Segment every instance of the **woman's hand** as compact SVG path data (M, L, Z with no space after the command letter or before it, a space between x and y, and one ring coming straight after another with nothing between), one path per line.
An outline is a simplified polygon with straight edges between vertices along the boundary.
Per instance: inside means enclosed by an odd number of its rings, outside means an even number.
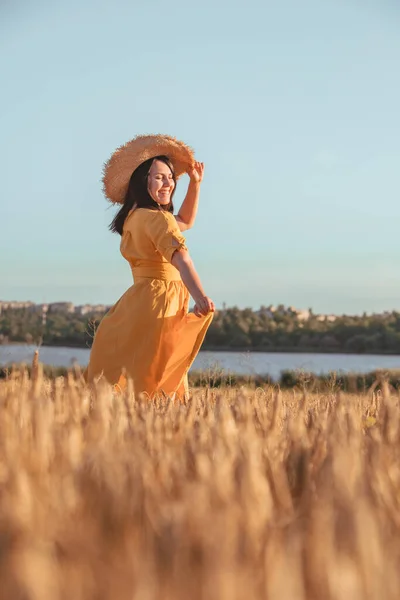
M202 296L196 303L194 307L194 314L199 317L204 316L205 316L210 312L215 312L215 307L214 302L208 297L206 296Z
M195 303L194 314L198 317L205 316L211 312L215 312L215 306L213 301L204 294L204 290L188 251L182 248L176 250L173 254L171 260L172 264L179 272L185 286L189 292Z
M204 163L200 162L195 162L188 170L187 172L190 178L190 181L194 183L201 183L204 173Z

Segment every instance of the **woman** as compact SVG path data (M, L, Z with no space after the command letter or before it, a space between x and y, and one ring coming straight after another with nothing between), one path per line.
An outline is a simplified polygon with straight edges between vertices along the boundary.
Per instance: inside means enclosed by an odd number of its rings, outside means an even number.
M183 398L187 393L187 373L197 354L213 316L214 304L204 291L191 259L181 232L192 226L196 215L201 181L203 176L203 164L194 161L192 150L182 143L168 136L139 136L117 150L105 166L103 182L105 194L111 201L123 204L110 225L110 230L121 235L121 253L131 266L134 283L104 317L96 332L86 375L89 382L102 376L119 389L125 388L127 377L132 378L136 395L143 392L152 397L160 393ZM177 178L185 172L189 173L190 181L187 195L177 216L173 215L173 199ZM194 313L188 313L189 293L195 301Z

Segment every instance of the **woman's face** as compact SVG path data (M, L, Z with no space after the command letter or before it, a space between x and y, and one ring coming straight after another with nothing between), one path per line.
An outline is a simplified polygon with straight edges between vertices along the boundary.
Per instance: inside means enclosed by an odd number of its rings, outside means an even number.
M154 201L161 205L168 205L171 200L171 195L175 185L172 173L169 167L163 162L158 160L154 160L148 174L148 186L147 188L150 195Z

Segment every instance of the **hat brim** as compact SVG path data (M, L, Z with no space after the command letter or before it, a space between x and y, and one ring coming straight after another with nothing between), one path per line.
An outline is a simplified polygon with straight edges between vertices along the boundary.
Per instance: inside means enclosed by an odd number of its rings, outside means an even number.
M190 166L195 162L193 149L175 138L170 136L157 134L158 135L143 135L137 136L116 150L105 164L103 171L103 190L105 195L110 202L123 204L127 192L130 179L132 174L140 164L147 160L160 155L167 155L173 165L176 178L178 178L187 171Z

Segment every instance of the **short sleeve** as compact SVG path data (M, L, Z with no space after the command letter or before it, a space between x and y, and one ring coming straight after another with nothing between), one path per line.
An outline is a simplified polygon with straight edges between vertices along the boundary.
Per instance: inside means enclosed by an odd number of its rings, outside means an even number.
M147 232L157 251L169 262L171 262L174 252L180 249L187 249L186 246L185 239L181 233L175 218L171 213L163 211L155 211L153 218L149 220Z

